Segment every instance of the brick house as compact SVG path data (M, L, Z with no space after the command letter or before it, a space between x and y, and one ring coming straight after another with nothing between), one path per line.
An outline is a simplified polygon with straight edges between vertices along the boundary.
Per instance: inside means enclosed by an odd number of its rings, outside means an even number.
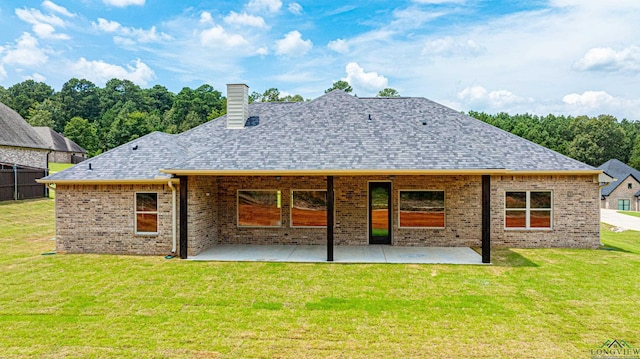
M62 163L78 163L87 158L86 150L73 141L65 137L61 134L48 127L39 127L32 127L48 148L52 150L49 156L49 162Z
M424 98L358 98L337 90L306 103L247 103L247 85L228 85L228 114L178 135L155 132L41 180L56 187L56 249L61 252L85 253L164 254L176 251L183 259L219 244L308 244L327 245L327 260L332 260L333 245L462 246L482 248L483 262L490 262L490 247L559 247L596 248L599 244L599 183L603 181L602 171L574 160Z
M635 169L616 159L611 159L597 168L602 170L608 175L615 179L606 186L601 189L601 208L634 211L640 211L640 171Z
M48 169L48 156L50 152L47 144L43 141L32 127L27 123L25 119L12 109L0 102L0 163L15 164L19 166L44 169Z

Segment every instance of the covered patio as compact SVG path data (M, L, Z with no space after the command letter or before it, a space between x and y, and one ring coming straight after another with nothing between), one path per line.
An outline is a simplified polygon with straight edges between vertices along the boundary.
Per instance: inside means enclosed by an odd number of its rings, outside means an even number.
M333 252L333 261L339 263L393 263L416 264L483 264L482 256L469 247L406 247L386 245L371 245L367 246L335 246ZM196 255L186 259L197 261L241 261L264 262L294 262L307 263L326 262L327 247L323 245L216 245Z

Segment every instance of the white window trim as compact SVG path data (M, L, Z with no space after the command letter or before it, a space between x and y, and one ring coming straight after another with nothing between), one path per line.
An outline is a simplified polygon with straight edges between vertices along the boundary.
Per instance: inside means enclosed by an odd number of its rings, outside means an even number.
M290 203L290 207L289 220L290 228L304 228L321 229L325 229L328 227L326 226L294 226L293 223L293 208L294 204L293 197L295 191L299 191L310 192L314 191L321 192L327 192L327 190L325 189L291 189ZM336 210L334 205L334 207L334 219L335 217Z
M514 230L518 231L525 230L536 230L546 231L553 230L554 224L554 194L552 190L542 189L527 190L513 189L505 190L503 198L505 199L504 208L504 230ZM549 192L551 196L551 201L550 208L530 208L530 192ZM526 208L506 208L506 192L526 192ZM531 211L550 211L550 227L530 227L530 215ZM526 227L507 227L506 222L507 212L508 210L513 211L525 211L525 223Z
M282 191L278 189L238 189L236 195L236 224L237 228L282 228L283 224L282 207ZM278 192L280 195L280 204L279 208L280 212L280 224L275 226L249 226L241 225L239 219L239 191L266 192Z
M156 227L158 228L160 224L158 206L159 208L159 196L158 192L140 191L142 192L134 192L134 226L136 235L155 235L159 234L157 229L155 232L140 232L137 227L138 223L137 216L139 214L155 214L157 218L156 223ZM156 211L137 211L137 194L156 194Z
M447 206L446 195L446 191L442 189L399 189L398 192L398 215L397 213L398 219L398 228L405 229L445 229L447 225L447 217L446 212ZM440 227L427 227L423 226L417 227L402 226L400 220L401 208L400 204L401 198L401 192L443 192L444 196L444 226ZM440 208L438 207L428 207L431 208Z

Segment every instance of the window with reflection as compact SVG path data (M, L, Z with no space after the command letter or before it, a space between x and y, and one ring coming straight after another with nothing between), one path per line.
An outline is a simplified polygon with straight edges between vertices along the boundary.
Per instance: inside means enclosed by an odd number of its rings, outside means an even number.
M399 227L429 228L441 228L445 227L445 195L444 191L417 190L401 190L399 193Z
M507 191L505 194L505 228L531 229L542 228L551 228L552 220L552 195L551 191Z
M137 234L156 233L158 232L158 200L157 193L136 193L135 213L136 219L135 224L136 226L135 231Z
M238 226L243 227L277 227L281 226L281 192L278 190L238 190Z
M291 213L291 227L327 227L327 207L326 190L292 190Z

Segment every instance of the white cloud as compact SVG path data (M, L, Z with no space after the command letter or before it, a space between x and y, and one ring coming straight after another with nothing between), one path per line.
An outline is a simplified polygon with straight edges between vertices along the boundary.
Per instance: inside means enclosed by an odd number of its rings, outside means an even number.
M432 57L436 56L447 57L457 56L468 57L474 57L484 52L484 48L478 45L475 41L471 40L455 39L448 36L447 37L426 41L421 53L422 55Z
M114 36L113 39L114 43L122 47L131 47L136 45L136 41L133 40L129 38L120 36Z
M346 69L347 77L342 79L348 82L355 87L360 87L366 90L379 90L387 87L388 80L385 76L380 75L376 72L366 72L356 63L354 62L347 64Z
M76 15L70 12L64 7L56 4L51 1L47 0L42 2L42 6L47 9L51 11L55 12L67 17L75 17Z
M249 44L247 40L242 36L238 34L229 34L224 28L219 25L216 25L211 28L203 31L200 34L200 41L203 46L212 47L219 47L221 44L225 47L234 47L245 46Z
M172 39L171 36L163 32L158 32L155 26L153 26L147 30L139 28L126 27L115 21L111 21L103 18L99 18L97 23L93 22L92 26L97 29L107 33L116 33L119 35L114 37L114 42L121 45L125 44L146 43L167 41Z
M48 39L67 40L71 38L67 35L62 33L55 33L55 28L49 24L43 23L33 25L33 30L36 35L41 38Z
M347 42L343 39L338 39L331 41L327 44L328 48L336 52L343 54L345 54L349 52L349 46Z
M39 66L47 63L48 57L45 52L39 48L38 40L28 33L23 33L17 42L16 46L13 48L8 48L6 51L6 55L1 59L4 64L28 66Z
M602 114L610 114L619 118L619 119L626 118L633 120L640 118L640 98L624 98L611 95L605 91L586 91L581 94L575 93L571 93L564 96L562 100L565 105L562 113L569 113L573 115L583 115L596 116Z
M282 55L294 57L302 56L306 54L313 46L311 40L303 40L300 32L295 30L286 34L284 38L276 41L276 48L275 53L278 55Z
M279 0L252 0L247 4L248 9L254 12L267 11L273 13L277 12L282 6L282 2Z
M0 80L3 80L7 78L7 73L2 63L0 63Z
M625 71L634 72L640 71L640 46L632 45L624 49L617 51L611 48L592 48L579 60L573 65L577 70L584 71L601 71L614 72L618 71L627 72Z
M34 25L42 23L46 23L53 26L57 26L64 27L66 22L57 16L53 15L47 15L43 14L39 10L31 8L32 9L16 9L15 13L21 20Z
M121 26L121 24L115 21L110 21L103 18L98 18L98 23L92 23L93 27L101 30L105 32L116 32Z
M119 7L124 7L132 5L142 6L145 4L145 0L103 0L103 4Z
M604 91L586 91L582 94L572 93L564 96L562 100L565 104L572 105L582 106L592 108L600 107L600 106L609 104L615 101L614 97L610 95Z
M293 14L298 15L302 14L303 10L302 6L299 4L295 2L293 2L288 4L288 11Z
M468 105L477 106L487 106L491 108L495 108L499 109L503 107L506 111L506 107L512 105L533 102L533 99L520 97L507 90L502 89L498 90L489 91L482 86L476 85L464 89L457 94L457 97Z
M95 61L89 61L82 57L76 62L71 64L70 69L76 77L88 79L98 84L103 84L112 78L127 79L141 86L146 86L150 80L155 79L155 72L151 69L139 59L136 59L135 66L127 65L126 68L120 66L107 63L101 60Z
M200 16L200 18L199 22L202 24L209 24L213 23L213 19L211 13L207 11L203 11Z
M44 76L38 73L34 73L31 75L26 77L25 79L31 79L37 82L45 82L47 78Z
M256 49L256 55L265 56L268 54L268 49L264 47L263 47Z
M242 13L240 14L232 11L224 18L224 22L229 24L243 26L248 26L260 28L266 28L267 26L263 18L259 16L250 15L246 13Z
M55 26L62 27L66 25L65 21L54 15L46 15L36 9L31 8L29 9L16 9L15 14L23 21L32 24L33 31L38 37L48 39L66 40L70 38L68 35L64 34L55 33ZM58 6L52 3L54 6ZM43 5L45 6L46 1Z

